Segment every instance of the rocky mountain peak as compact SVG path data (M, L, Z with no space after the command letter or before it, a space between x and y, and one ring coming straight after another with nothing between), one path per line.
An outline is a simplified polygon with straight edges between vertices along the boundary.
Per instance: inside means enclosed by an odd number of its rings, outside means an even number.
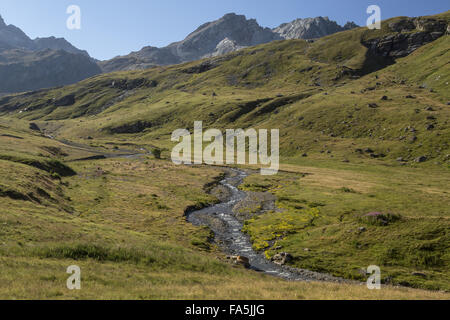
M340 26L337 22L331 20L327 17L317 17L313 18L297 19L289 23L283 24L272 30L276 33L279 34L282 38L287 39L310 39L319 38L342 31L347 30L358 27L354 22L348 22L344 27Z
M64 38L57 38L53 36L49 37L43 38L37 38L33 40L34 51L35 50L42 50L46 49L59 50L63 50L70 53L78 54L82 54L86 56L90 56L89 55L86 51L82 50L79 49L75 47Z
M56 38L54 37L31 39L19 28L11 24L7 25L0 15L0 93L9 93L57 86L71 84L97 74L101 73L100 68L87 52L76 48L63 38Z
M226 38L235 42L237 46L251 46L269 42L274 40L281 39L278 35L273 33L271 29L261 27L255 19L248 19L243 15L238 15L234 13L230 13L225 15L221 18L215 21L204 24L195 31L190 34L182 41L170 45L173 53L180 57L181 61L188 61L198 59L215 51L218 44Z
M31 39L19 28L11 24L7 26L0 14L0 50L18 49L36 52L47 49L56 50L62 50L69 53L82 54L89 57L89 55L86 51L78 49L63 38L57 38L53 37Z
M359 24L358 26L355 22L351 21L350 23L350 21L346 23L343 27L345 30L349 30L357 28L359 28Z
M257 23L256 19L247 19L245 15L241 15L234 13L228 13L223 16L223 17L216 21L222 21L233 22L237 21L244 22L251 24Z
M232 12L230 13L228 13L223 16L222 19L227 20L231 20L237 18L242 18L240 19L244 18L245 20L245 16L243 15L237 15L236 13Z

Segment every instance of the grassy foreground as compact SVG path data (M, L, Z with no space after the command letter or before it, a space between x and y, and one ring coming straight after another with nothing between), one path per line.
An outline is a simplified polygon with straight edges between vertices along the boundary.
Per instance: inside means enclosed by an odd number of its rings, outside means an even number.
M32 133L19 127L1 130L2 149L6 150L12 139L17 139L15 158L0 161L2 189L10 192L0 198L3 210L0 219L0 263L2 271L0 275L0 298L9 299L276 299L448 299L450 295L443 293L386 286L380 291L370 291L363 285L289 282L256 273L228 264L221 253L209 242L210 232L205 228L195 228L184 220L183 213L187 206L202 206L215 200L205 193L204 185L220 176L222 170L208 167L177 167L168 162L144 157L136 159L113 159L67 162L77 174L63 177L14 159L33 158L37 162L46 160L45 149L54 152L58 148L70 158L85 157L87 153ZM66 290L67 267L76 264L82 269L82 291ZM44 185L47 191L43 193L37 190ZM27 148L19 147L25 139ZM15 194L25 196L16 198Z
M186 271L181 267L177 270L152 270L145 266L122 263L87 261L77 261L66 259L48 259L10 258L0 257L0 263L3 269L0 278L0 298L5 299L176 299L234 299L271 300L286 299L291 300L314 299L435 299L450 299L449 294L406 288L396 288L384 287L380 290L368 290L365 286L311 282L289 282L243 270L237 270L227 267L228 271L214 274L200 272ZM82 268L82 289L78 291L70 291L66 289L65 284L67 277L64 270L74 262Z
M424 172L415 168L397 168L384 165L351 164L326 161L294 160L295 164L287 164L282 168L287 171L272 177L253 175L246 179L243 189L253 191L269 190L277 196L277 206L282 210L256 215L247 221L244 229L252 238L255 249L264 251L269 258L279 252L290 252L294 257L293 266L331 273L337 276L360 280L366 279L360 268L378 264L382 270L382 282L438 290L450 290L450 249L448 193L448 169L433 168ZM366 215L373 212L380 212L375 218ZM247 208L248 212L252 212L253 208Z

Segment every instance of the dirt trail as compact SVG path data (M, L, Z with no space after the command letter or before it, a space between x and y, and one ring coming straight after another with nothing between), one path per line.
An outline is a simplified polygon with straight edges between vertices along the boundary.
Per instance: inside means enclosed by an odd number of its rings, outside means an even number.
M64 139L57 139L52 136L47 135L47 137L60 143L68 147L90 153L93 155L84 158L68 160L65 162L70 162L90 160L112 158L126 158L130 159L137 158L144 156L151 155L152 153L145 149L141 149L139 153L133 150L127 149L123 149L119 148L113 152L104 150L100 150L96 148L86 145L69 141Z

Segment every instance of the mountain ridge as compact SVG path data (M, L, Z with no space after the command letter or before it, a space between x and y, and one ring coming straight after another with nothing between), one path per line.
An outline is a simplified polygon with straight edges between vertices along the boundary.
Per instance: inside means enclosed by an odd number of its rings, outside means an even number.
M340 26L337 22L331 20L327 17L322 17L318 16L320 17L312 18L296 19L288 23L285 23L272 30L279 34L282 38L287 39L305 39L309 40L326 36L342 31L344 31L359 27L353 22L347 22L344 26Z
M71 84L100 73L101 71L94 59L90 57L87 51L78 49L64 38L48 37L32 39L27 36L21 29L13 25L7 25L0 15L0 94L11 93L25 91Z
M156 66L172 65L222 55L248 47L279 40L320 37L344 30L347 27L341 27L335 22L323 17L301 19L297 19L292 22L283 24L279 27L274 29L260 26L255 19L247 19L245 15L239 15L235 13L229 13L216 20L204 23L180 41L172 43L165 47L159 48L148 46L124 56L120 56L104 61L98 61L90 57L87 51L78 49L64 38L46 37L31 39L19 28L13 25L7 25L0 15L0 68L5 68L5 63L27 66L25 59L34 61L33 66L37 68L39 57L44 56L49 60L49 55L40 51L55 50L54 56L60 58L64 55L68 60L74 59L81 63L80 69L86 70L81 78L77 77L73 78L72 82L83 80L85 76L89 76L116 71L141 70ZM33 77L38 82L28 83L24 80L22 85L6 75L3 86L0 85L0 92L16 92L44 88L45 84L55 86L70 84L71 81L59 81L60 76L55 76L55 82L42 81L42 85L39 84L39 77ZM84 56L91 61L78 59L65 54L55 54L59 49L67 53ZM10 72L14 69L9 66L6 70ZM350 23L351 28L357 26ZM26 68L19 67L23 72ZM87 72L89 67L91 71Z
M140 70L150 67L161 65L168 65L192 61L207 57L215 56L234 51L247 47L284 39L309 39L318 38L338 32L348 30L358 26L350 22L344 27L339 26L335 21L320 17L294 20L293 22L283 24L279 27L272 29L260 26L255 19L247 19L245 15L239 15L235 13L229 13L216 20L202 24L194 31L188 34L184 40L172 43L165 47L158 48L154 47L144 47L139 51L100 62L99 64L104 72L132 70ZM281 26L288 27L296 31L286 34ZM309 22L298 25L299 20ZM309 32L310 28L314 29Z
M47 37L39 37L35 39L31 39L26 33L16 26L11 24L7 25L0 14L0 51L3 49L24 49L32 51L39 51L44 49L63 50L70 53L81 54L90 57L87 51L78 49L64 38L57 38L53 36Z

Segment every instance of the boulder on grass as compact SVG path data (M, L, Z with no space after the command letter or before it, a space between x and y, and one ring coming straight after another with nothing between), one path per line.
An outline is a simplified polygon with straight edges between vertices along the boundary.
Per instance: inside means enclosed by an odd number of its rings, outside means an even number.
M250 266L250 262L248 258L243 256L232 256L228 258L235 264L238 265L242 265L247 268L251 267Z
M271 260L276 264L280 265L284 265L289 262L293 260L293 258L291 254L284 252L280 253L279 253L273 256Z

